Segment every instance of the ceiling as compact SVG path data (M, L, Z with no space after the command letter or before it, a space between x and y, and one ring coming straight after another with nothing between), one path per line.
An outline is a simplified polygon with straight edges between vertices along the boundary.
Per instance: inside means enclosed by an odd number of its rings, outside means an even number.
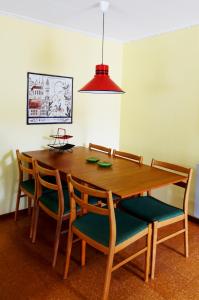
M105 37L111 38L122 41L127 41L139 39L146 37L187 27L194 25L199 24L199 0L110 0L110 6L105 18ZM14 15L67 28L67 29L84 32L100 36L102 32L102 14L99 8L99 0L36 0L32 1L28 0L0 0L0 13Z

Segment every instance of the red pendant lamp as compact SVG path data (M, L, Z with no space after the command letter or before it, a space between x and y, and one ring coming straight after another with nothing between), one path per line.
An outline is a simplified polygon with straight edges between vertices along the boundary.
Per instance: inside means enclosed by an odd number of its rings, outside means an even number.
M98 65L96 65L96 72L94 78L90 81L82 88L78 92L85 93L108 94L121 94L125 93L109 76L109 66L104 64L103 65L104 39L104 17L105 13L108 9L109 5L109 1L100 1L100 7L103 14L103 24L102 45L102 63Z

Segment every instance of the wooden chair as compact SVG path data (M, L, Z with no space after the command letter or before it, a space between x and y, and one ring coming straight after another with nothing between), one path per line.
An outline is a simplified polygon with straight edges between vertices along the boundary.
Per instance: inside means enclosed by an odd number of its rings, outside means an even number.
M69 175L67 175L70 195L71 214L70 217L68 239L66 255L66 262L64 272L64 278L67 278L68 275L72 244L74 234L80 238L84 246L81 259L82 263L82 266L85 265L85 255L86 243L102 252L108 256L106 270L105 280L103 292L103 300L108 299L109 288L112 272L139 255L145 253L146 264L145 265L145 281L148 281L148 277L150 266L150 255L151 233L151 225L135 217L133 217L126 213L117 209L114 210L112 197L112 193L109 191L105 191L99 190L80 184ZM146 246L132 255L114 266L113 263L114 255L141 238L146 237ZM108 207L102 208L88 204L88 196L107 199ZM77 205L83 209L84 213L82 216L77 217L76 208L77 210ZM84 196L80 199L74 191L77 190Z
M115 150L114 148L113 153L113 157L117 157L121 158L134 162L141 164L143 163L143 156L139 156L134 154L121 151Z
M138 217L144 220L153 224L153 230L152 253L152 259L151 276L153 280L155 272L156 254L157 245L171 238L183 233L184 234L185 256L188 257L188 198L192 173L192 169L156 160L153 159L151 165L155 167L182 174L186 176L186 179L182 181L174 184L184 189L184 193L182 209L177 208L171 205L165 203L151 196L151 191L148 192L147 196L144 196L131 199L127 199L120 202L120 208L134 216ZM180 221L183 221L183 229L179 230L160 239L158 239L158 230L161 228Z
M60 171L56 170L49 169L40 165L37 161L34 161L35 171L37 186L37 193L35 209L35 214L33 230L33 237L32 242L34 243L36 239L38 221L39 211L40 208L47 214L51 217L57 221L54 245L53 259L52 266L55 267L58 252L59 242L61 231L62 222L69 218L70 212L70 207L68 189L64 188L63 190L59 172Z
M91 150L95 150L105 153L109 155L111 155L111 148L106 147L90 143L89 144L89 149Z
M59 242L61 231L62 224L65 220L69 219L70 211L70 204L68 188L66 182L61 181L60 175L58 170L48 168L40 165L38 161L35 160L33 163L34 167L36 180L37 190L37 194L35 204L35 209L33 225L33 237L32 242L35 243L36 239L38 221L39 211L40 208L51 217L57 221L54 245L53 259L52 266L55 267L58 252ZM93 205L98 205L98 199L94 197L89 197L89 202ZM81 198L81 193L80 195L77 190L76 192ZM81 213L80 208L77 214Z
M123 151L119 151L114 149L113 152L113 157L118 158L119 158L131 161L134 163L137 163L141 165L143 162L143 156L139 156L134 154L125 152ZM118 204L121 199L122 198L116 197L119 199L116 199L116 206ZM133 197L139 196L143 195L142 194L138 194Z
M35 177L32 159L22 153L17 149L16 152L17 159L19 172L19 179L17 197L16 201L15 218L15 222L17 219L18 212L19 208L20 200L23 196L28 198L28 211L31 215L31 211L32 201L35 202L36 196ZM30 232L30 237L32 237L32 227L31 225ZM33 220L34 216L32 213L32 218Z

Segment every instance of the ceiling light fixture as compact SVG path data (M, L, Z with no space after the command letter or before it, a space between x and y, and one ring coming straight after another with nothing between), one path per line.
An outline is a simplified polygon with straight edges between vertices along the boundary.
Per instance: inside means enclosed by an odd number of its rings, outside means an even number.
M103 14L103 23L102 44L102 63L98 65L96 65L96 72L94 78L90 81L82 88L78 92L85 93L108 94L123 94L124 92L118 85L113 82L109 76L109 66L104 64L103 62L104 54L104 17L109 7L109 2L107 1L100 1L100 8Z

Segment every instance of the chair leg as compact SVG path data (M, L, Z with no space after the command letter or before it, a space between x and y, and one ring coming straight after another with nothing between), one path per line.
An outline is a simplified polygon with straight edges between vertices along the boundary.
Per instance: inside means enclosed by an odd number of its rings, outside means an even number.
M53 258L52 267L54 268L56 264L57 255L58 251L60 236L61 233L62 219L60 219L57 221L56 232L55 236L54 249Z
M31 215L32 199L29 197L28 198L28 215Z
M30 231L29 238L31 239L33 236L33 231L35 220L35 213L36 215L35 210L36 210L35 203L35 199L34 202L32 214L31 220Z
M38 222L39 212L39 206L36 206L35 210L34 223L33 230L32 239L32 243L35 243L37 231Z
M109 291L111 278L112 272L112 267L113 263L114 253L113 249L111 249L108 255L108 257L106 269L105 280L103 294L102 300L107 300L108 298Z
M85 266L86 256L86 243L83 239L82 241L82 245L81 254L81 265L82 267Z
M71 229L72 228L69 228L68 237L67 245L66 250L66 259L64 271L64 275L63 276L65 280L68 276L69 267L70 263L70 259L72 247L73 237L73 233Z
M20 186L18 189L16 202L15 217L15 222L17 220L17 216L19 208L20 199L21 191Z
M145 282L148 282L149 274L150 270L151 254L151 244L152 230L151 225L150 223L148 228L147 243L147 249L145 259Z
M185 253L185 257L188 258L189 256L189 251L188 236L188 218L186 215L185 220L185 226L184 241Z
M158 231L157 226L158 222L154 222L153 225L153 235L152 250L152 259L151 274L151 278L154 279L155 271L156 258L157 242L157 229Z

